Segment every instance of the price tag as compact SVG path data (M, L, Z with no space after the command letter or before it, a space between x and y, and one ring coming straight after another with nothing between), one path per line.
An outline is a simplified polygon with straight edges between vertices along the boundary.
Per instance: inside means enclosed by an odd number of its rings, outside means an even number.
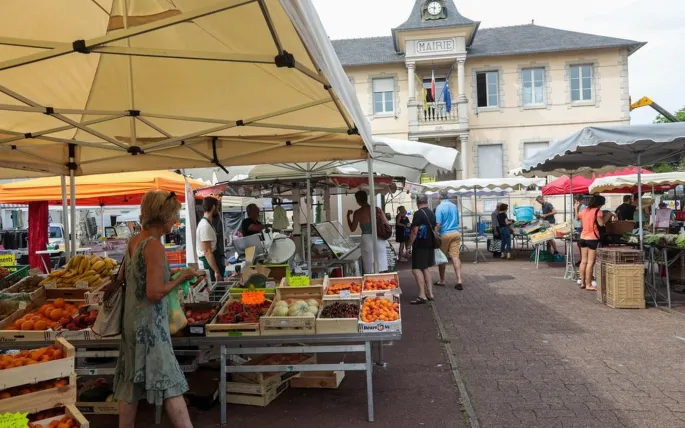
M195 327L191 326L190 329L190 333L193 334L203 334L204 332L204 328L202 327L197 326Z
M78 289L87 289L89 288L89 284L88 282L79 280L75 282L74 287Z
M29 422L27 416L28 413L2 413L0 416L0 428L26 428Z
M23 301L21 301L20 303L19 301L18 308L20 310L24 310L27 306L27 302Z
M341 298L350 298L351 296L350 290L341 290L340 295Z
M275 281L267 281L266 284L266 288L269 289L274 289L276 288L276 284Z
M57 286L56 282L52 281L45 283L44 286L45 289L56 289L57 287Z

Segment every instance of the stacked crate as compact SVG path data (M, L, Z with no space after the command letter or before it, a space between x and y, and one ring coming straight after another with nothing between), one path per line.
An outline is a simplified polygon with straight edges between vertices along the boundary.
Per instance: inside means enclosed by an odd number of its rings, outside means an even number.
M597 294L597 299L609 307L623 309L645 309L644 266L643 253L638 250L619 247L617 248L600 248L597 252L596 274L598 287Z

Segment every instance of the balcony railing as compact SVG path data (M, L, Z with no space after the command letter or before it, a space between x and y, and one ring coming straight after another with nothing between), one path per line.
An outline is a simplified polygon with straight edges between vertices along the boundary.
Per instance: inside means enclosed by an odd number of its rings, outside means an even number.
M427 109L425 109L423 104L420 104L418 110L418 121L422 123L457 122L459 121L457 105L453 104L450 112L447 112L446 102L429 102L427 105Z

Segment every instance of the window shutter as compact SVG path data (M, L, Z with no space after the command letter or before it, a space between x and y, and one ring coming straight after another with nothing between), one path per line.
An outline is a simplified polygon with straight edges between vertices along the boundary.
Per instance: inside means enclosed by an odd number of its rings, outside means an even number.
M479 178L499 178L503 177L503 149L502 145L482 145L478 147L478 158Z
M394 87L394 78L381 78L379 79L373 79L373 92L394 92L395 88Z

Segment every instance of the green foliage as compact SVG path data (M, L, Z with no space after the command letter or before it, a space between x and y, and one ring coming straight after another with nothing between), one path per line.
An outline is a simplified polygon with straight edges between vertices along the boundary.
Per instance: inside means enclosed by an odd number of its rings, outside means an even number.
M681 172L685 171L685 157L681 157L679 161L675 163L660 163L647 168L648 169L656 173L677 172ZM680 121L685 122L685 106L675 113L676 118ZM662 123L670 123L670 121L661 115L658 115L654 122L655 124Z
M675 113L676 118L680 121L681 121L685 122L685 106ZM661 115L658 115L654 121L654 123L670 123L670 121Z

